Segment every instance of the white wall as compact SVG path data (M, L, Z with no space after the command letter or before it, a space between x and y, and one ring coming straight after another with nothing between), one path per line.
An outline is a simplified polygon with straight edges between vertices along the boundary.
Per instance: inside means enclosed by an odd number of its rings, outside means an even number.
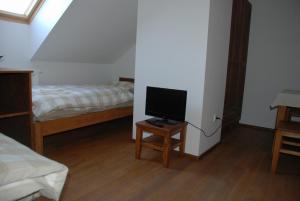
M135 44L130 48L119 58L111 65L112 69L112 79L114 80L118 80L119 77L125 77L134 78L135 64L135 55L136 53L135 48Z
M0 67L25 68L29 68L34 69L33 84L99 84L111 82L113 73L124 75L131 75L134 70L129 68L129 63L133 63L134 57L134 50L129 50L116 62L116 66L125 66L125 68L120 68L120 74L117 67L113 69L111 64L78 63L31 61L31 57L43 42L72 1L73 0L66 0L62 1L54 0L47 0L35 17L30 25L0 20L0 43L1 45L0 54L5 56L4 60L0 62Z
M0 20L0 55L4 55L5 56L3 61L0 61L0 66L3 67L26 68L30 67L30 60L29 45L30 47L29 40L29 29L28 25Z
M241 123L270 128L274 128L276 114L276 110L270 111L269 107L278 92L284 89L295 89L300 90L300 61L299 57L300 47L300 28L299 24L300 14L300 0L251 0L253 8L252 13L249 48L243 106Z
M186 120L190 121L200 126L202 119L202 107L204 88L204 82L206 58L207 37L208 33L209 9L209 0L189 0L185 1L179 0L139 0L137 33L135 79L134 116L134 122L148 118L144 115L145 109L145 100L146 86L153 86L186 90L188 91L186 115ZM199 131L192 129L189 126L187 133L186 152L195 155L199 155L200 137ZM135 139L135 132L133 136Z
M102 64L80 63L64 63L54 62L30 61L30 30L28 24L23 24L0 20L0 54L5 56L4 60L0 62L0 67L15 68L27 68L34 69L33 83L36 84L39 82L42 84L97 84L111 82L112 80L112 70L110 64Z
M31 68L32 66L30 60L33 54L38 48L39 46L46 37L60 17L65 10L72 1L73 0L63 0L65 1L57 0L47 0L37 14L30 25L8 21L0 20L0 55L4 55L5 57L3 61L0 61L0 66L6 67L19 68Z
M74 0L48 0L43 3L43 4L39 11L34 18L30 25L30 58L32 58L40 46L43 42L64 13L69 6L72 2Z
M75 63L44 62L38 61L30 62L30 30L28 24L23 24L0 20L0 54L5 56L4 60L0 62L0 67L15 68L27 68L34 69L33 83L36 84L39 82L42 84L97 84L111 82L112 78L112 72L111 65L107 64ZM41 74L37 73L41 71Z
M71 63L55 62L51 62L33 61L33 67L35 74L34 81L37 82L39 81L39 84L103 84L112 82L111 73L112 75L111 68L111 64L102 64L80 63Z
M202 128L210 134L217 130L216 134L209 138L201 135L200 142L200 155L220 141L221 135L221 129L219 129L222 121L213 121L213 116L216 115L221 118L223 114L226 81L228 57L230 37L231 18L232 4L232 0L211 0L210 9L209 29L208 34L207 51L204 96L202 118Z
M100 63L112 63L124 53L131 45L135 43L136 34L137 4L137 0L74 0L43 42L38 51L34 56L33 59L46 61ZM40 26L48 22L45 20L38 25ZM60 3L66 1L51 0Z

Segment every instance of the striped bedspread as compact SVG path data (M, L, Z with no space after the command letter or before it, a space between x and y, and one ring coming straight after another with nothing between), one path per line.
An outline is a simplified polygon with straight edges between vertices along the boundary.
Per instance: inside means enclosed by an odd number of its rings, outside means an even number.
M37 86L33 87L32 92L33 114L37 120L45 120L47 116L53 113L63 111L69 116L73 116L67 114L82 114L93 111L100 111L105 109L110 108L116 105L129 102L133 100L133 94L130 89L134 87L132 83L125 84L123 83L117 83L119 84L105 85L94 86L88 85L57 85Z
M12 139L0 133L0 201L25 200L30 200L37 196L42 195L50 199L59 200L60 195L66 179L68 168L61 164L44 157L36 153Z

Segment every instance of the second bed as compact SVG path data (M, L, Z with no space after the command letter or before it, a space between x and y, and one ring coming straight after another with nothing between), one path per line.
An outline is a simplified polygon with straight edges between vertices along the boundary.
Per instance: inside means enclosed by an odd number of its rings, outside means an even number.
M133 79L125 78L120 78L119 82L109 85L97 85L93 86L89 85L75 86L76 85L53 86L37 86L32 88L32 110L34 115L34 119L32 137L32 148L39 153L43 153L43 145L44 137L50 135L99 123L132 115L133 111L132 102L133 104Z

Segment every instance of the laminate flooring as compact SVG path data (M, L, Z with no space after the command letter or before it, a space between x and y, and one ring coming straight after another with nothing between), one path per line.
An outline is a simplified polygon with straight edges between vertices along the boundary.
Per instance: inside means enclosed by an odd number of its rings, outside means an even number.
M131 139L132 119L122 119L83 129L73 131L66 134L51 136L46 139L46 156L62 163L69 167L69 174L61 197L61 201L149 201L300 201L300 158L282 156L279 163L278 172L275 176L270 173L271 156L273 137L273 133L269 131L240 126L223 134L221 143L198 160L188 156L180 158L177 152L172 152L170 162L170 168L163 168L161 153L146 148L142 150L142 160L135 160L135 145ZM38 200L47 200L43 197Z

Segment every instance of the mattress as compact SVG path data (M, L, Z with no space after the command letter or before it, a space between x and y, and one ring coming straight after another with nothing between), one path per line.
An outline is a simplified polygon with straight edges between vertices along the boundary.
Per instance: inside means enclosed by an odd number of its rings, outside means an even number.
M32 100L33 108L32 108L35 120L38 121L44 121L66 117L69 117L88 113L93 112L103 111L103 110L121 107L124 107L132 105L133 97L133 83L125 82L120 82L110 85L56 85L34 86L32 90Z
M34 152L25 146L6 136L0 133L0 201L23 200L30 200L41 195L54 200L59 200L60 195L64 185L68 171L67 167L59 163L42 156Z

